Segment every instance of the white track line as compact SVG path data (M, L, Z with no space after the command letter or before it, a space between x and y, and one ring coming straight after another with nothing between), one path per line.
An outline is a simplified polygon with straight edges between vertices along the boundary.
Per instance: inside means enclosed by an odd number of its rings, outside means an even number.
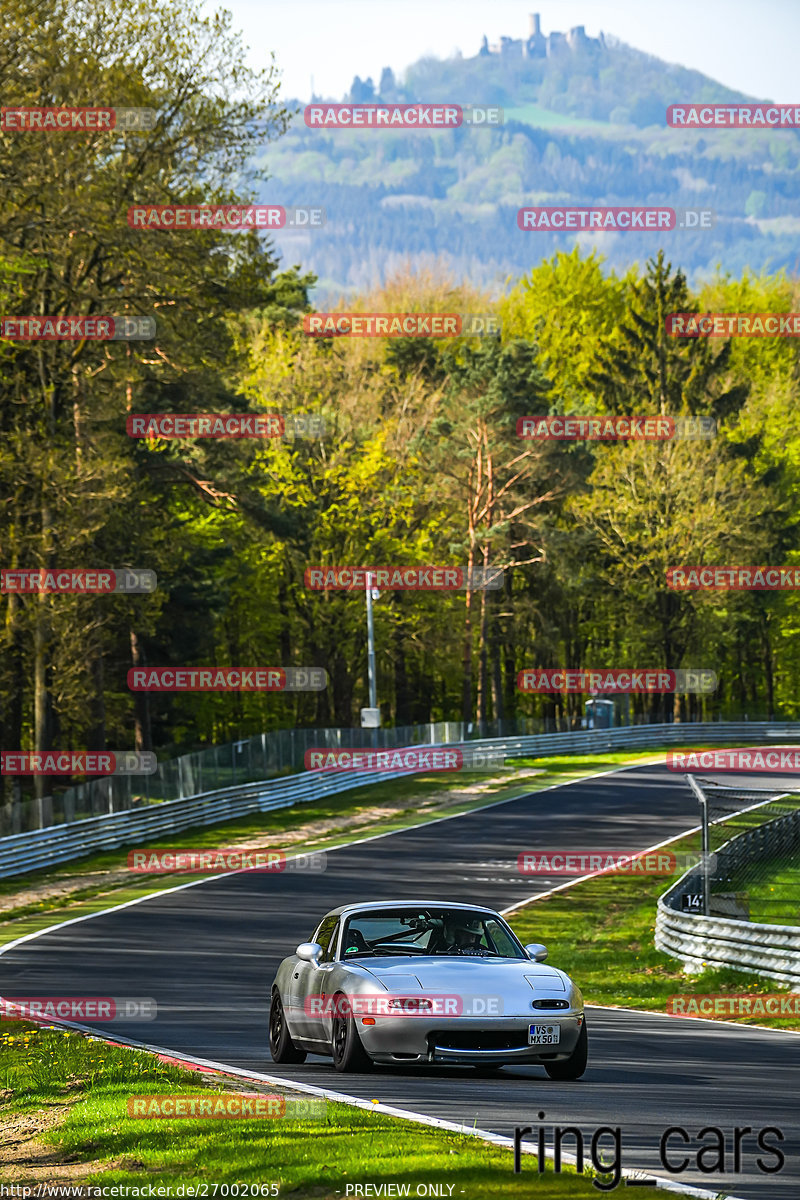
M681 1020L702 1021L718 1026L722 1025L740 1030L760 1030L771 1033L800 1035L800 1030L790 1030L751 1024L744 1026L739 1023L715 1018L693 1017L676 1014L663 1013L657 1010L634 1009L624 1006L591 1004L586 1006L604 1011L619 1011L663 1017L672 1020ZM500 911L503 917L519 908L550 896L593 878L603 875L610 875L614 872L605 870L590 873L556 886L544 892L537 893ZM641 851L636 851L636 855L646 855L694 833L700 831L702 827L698 825L684 832Z
M605 870L591 872L542 892L536 893L500 911L503 916L514 911L519 908L591 879L604 875L609 876L616 872ZM701 826L697 825L643 850L629 851L630 855L641 856L651 853L685 837L701 830Z
M169 1049L120 1037L99 1040L114 1040L196 1066L201 1066L246 1079L262 1081L371 1111L377 1111L415 1123L475 1137L503 1148L513 1148L513 1139L381 1103L375 1103L334 1091L265 1074L245 1071L211 1060L182 1055ZM551 785L547 787L473 808L461 813L451 814L397 829L325 847L325 852L340 849L449 820L518 800L528 795L535 796L560 788L650 765L660 765L661 758L653 758ZM61 928L136 905L161 896L232 875L247 873L243 870L205 877L56 924L23 936L0 947L0 956L18 946ZM697 1188L634 1170L622 1170L622 1178L653 1179L657 1189L695 1197L699 1200L717 1200L720 1192ZM534 895L500 912L504 914L606 872L595 872ZM97 1037L96 1029L48 1018L48 1024L57 1023ZM695 827L639 853L647 853L700 829ZM564 1152L561 1159L575 1165L576 1157ZM747 1026L774 1032L793 1032L757 1026ZM535 1154L534 1148L521 1145L523 1153ZM643 1010L622 1010L642 1015ZM725 1200L742 1200L729 1194ZM731 1025L730 1021L711 1023ZM644 1015L669 1016L660 1013Z
M662 761L652 756L648 763L639 762L628 764L605 771L550 785L545 788L481 805L463 812L446 815L399 828L324 847L320 853L342 849L447 821L505 804L515 802L526 797L543 795L552 790L605 777L646 765L657 765ZM122 910L185 889L240 874L253 873L245 869L211 875L163 889L128 901L63 921L22 936L0 947L0 956L22 944L70 925ZM286 857L287 862L310 852L306 850Z
M412 1123L476 1138L504 1149L514 1149L514 1140L495 1133L404 1109L378 1101L371 1101L326 1088L259 1072L246 1071L217 1061L179 1053L166 1048L122 1037L97 1039L115 1041L133 1049L139 1049L162 1056L190 1070L203 1068L246 1080L266 1083L368 1111L376 1112ZM654 1180L656 1189L694 1197L698 1200L719 1200L720 1190L711 1191L669 1180L638 1169L621 1169L620 1176L626 1179ZM47 1019L47 1024L57 1024L97 1037L96 1029L56 1019ZM562 1150L562 1160L574 1166L577 1162L577 1156ZM520 1149L524 1154L537 1155L537 1148L520 1143ZM725 1200L744 1200L726 1193ZM545 1153L546 1161L553 1161L553 1154Z

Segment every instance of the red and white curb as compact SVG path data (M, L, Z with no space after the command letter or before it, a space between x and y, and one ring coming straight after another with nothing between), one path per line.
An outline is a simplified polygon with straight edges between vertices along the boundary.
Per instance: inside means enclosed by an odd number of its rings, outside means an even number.
M179 1055L170 1049L122 1037L110 1038L102 1037L95 1028L53 1018L24 1017L25 1021L44 1026L62 1026L117 1047L135 1049L153 1054L163 1062L203 1074L212 1074L272 1085L369 1111L377 1112L416 1124L476 1138L504 1149L514 1149L513 1139L484 1130L400 1108L375 1100L370 1101L333 1090L273 1075L243 1070L226 1064L194 1056ZM217 874L201 878L59 923L23 936L0 947L0 956L22 944L58 929L132 906L178 891L225 877ZM702 1189L637 1170L621 1169L622 1178L677 1194L695 1197L699 1200L718 1200L719 1190ZM530 793L537 797L559 788L661 762L660 757L653 756L647 760L615 767L609 770L560 782ZM413 825L325 847L326 852L390 836L394 833L455 819L464 814L454 813ZM503 915L604 873L593 872L541 893L537 893L502 910ZM698 830L697 826L639 853L650 853ZM738 1026L734 1023L714 1020L712 1024L782 1033L795 1032L758 1026ZM520 795L478 806L469 813L520 800ZM564 1161L576 1166L577 1157L565 1151L561 1156ZM662 1016L666 1014L619 1008L639 1015ZM538 1152L534 1147L521 1144L522 1153L534 1155ZM728 1193L725 1200L744 1200ZM546 1154L547 1161L552 1161L553 1155ZM605 1011L611 1011L613 1006L605 1006ZM684 1018L698 1021L704 1018ZM225 872L230 875L242 872Z
M298 1092L371 1112L377 1112L412 1123L479 1139L503 1149L514 1150L514 1139L488 1131L404 1109L375 1100L367 1100L330 1089L260 1072L247 1071L200 1057L181 1055L166 1048L122 1037L112 1039L99 1036L95 1029L69 1022L49 1019L24 1018L34 1023L51 1027L55 1024L69 1028L112 1046L151 1053L164 1063L206 1075L212 1074L278 1086L288 1091ZM641 1170L621 1169L620 1174L623 1179L635 1181L642 1185L703 1200L719 1200L720 1191L704 1189L666 1179ZM563 1150L561 1160L576 1166L578 1157ZM521 1153L533 1155L537 1153L536 1148L521 1143ZM727 1192L725 1200L745 1200ZM546 1153L546 1161L553 1161L553 1154Z

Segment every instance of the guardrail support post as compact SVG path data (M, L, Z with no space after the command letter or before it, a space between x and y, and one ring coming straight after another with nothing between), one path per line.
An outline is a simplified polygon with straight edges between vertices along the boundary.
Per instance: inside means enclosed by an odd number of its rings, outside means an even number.
M705 916L710 916L710 880L709 873L710 851L710 842L707 798L693 775L689 774L687 778L690 786L700 803L701 809L703 872L703 912Z

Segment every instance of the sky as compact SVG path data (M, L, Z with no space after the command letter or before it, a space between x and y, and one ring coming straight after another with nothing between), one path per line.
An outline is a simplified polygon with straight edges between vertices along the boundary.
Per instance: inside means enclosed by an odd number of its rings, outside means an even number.
M249 64L266 66L271 50L282 73L282 98L308 101L312 90L328 99L341 99L356 74L378 82L382 68L389 65L397 75L424 54L446 59L459 50L467 58L477 53L484 32L492 44L504 35L516 38L527 35L529 12L539 11L544 35L582 24L591 38L601 30L664 60L697 70L754 98L786 103L800 103L800 81L797 60L800 37L800 0L759 0L752 4L733 0L559 0L374 0L203 0L206 11L225 6L250 49Z

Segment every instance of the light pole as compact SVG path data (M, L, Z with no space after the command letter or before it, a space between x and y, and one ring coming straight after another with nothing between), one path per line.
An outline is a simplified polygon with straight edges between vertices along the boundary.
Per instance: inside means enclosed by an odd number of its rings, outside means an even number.
M374 731L372 735L373 746L377 744L377 730L380 725L380 711L377 705L373 609L372 602L379 594L376 589L373 598L372 573L366 572L366 597L368 648L367 658L368 674L369 707L361 710L361 718L362 728L370 728Z
M368 673L369 695L369 706L373 709L377 708L374 633L374 628L372 602L372 574L367 571L366 580L366 599L368 643Z

